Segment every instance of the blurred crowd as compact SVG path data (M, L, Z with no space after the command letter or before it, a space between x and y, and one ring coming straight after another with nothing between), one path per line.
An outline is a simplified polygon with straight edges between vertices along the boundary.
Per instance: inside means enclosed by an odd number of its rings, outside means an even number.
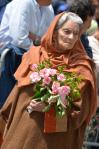
M50 1L46 0L44 4L42 0L42 3L38 0L39 5L33 0L33 4L28 2L23 6L22 8L23 4L20 0L0 0L0 53L2 60L1 58L0 64L1 66L1 61L3 64L1 68L0 72L1 70L0 83L0 108L2 107L5 101L16 82L13 77L14 72L15 72L19 65L20 64L23 53L27 51L30 47L32 45L36 45L36 46L40 45L41 39L41 38L47 30L49 26L55 15L65 11L69 11L75 13L79 15L83 21L84 27L83 25L83 30L81 36L81 41L85 49L87 55L93 60L95 64L97 92L97 107L99 107L99 0L90 0L90 4L87 0L53 0L49 2ZM4 49L8 49L6 48L11 49L10 54L8 50L8 56L6 59L4 56L4 52L3 54ZM31 13L33 13L33 17L31 17ZM37 10L36 14L38 14L36 17L35 12ZM12 56L12 61L11 59L9 56ZM33 5L33 9L31 6ZM35 19L35 24L34 22ZM7 66L10 65L12 66Z

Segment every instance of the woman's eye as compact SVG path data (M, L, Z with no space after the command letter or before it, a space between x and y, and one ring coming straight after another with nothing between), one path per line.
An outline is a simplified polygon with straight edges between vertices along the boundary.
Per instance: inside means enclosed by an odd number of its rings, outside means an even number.
M72 33L76 36L80 33L77 32Z
M64 33L68 35L69 34L73 33L75 37L76 36L79 34L79 33L75 31L65 30L64 29Z
M70 34L72 32L68 30L64 30L65 35L66 34Z

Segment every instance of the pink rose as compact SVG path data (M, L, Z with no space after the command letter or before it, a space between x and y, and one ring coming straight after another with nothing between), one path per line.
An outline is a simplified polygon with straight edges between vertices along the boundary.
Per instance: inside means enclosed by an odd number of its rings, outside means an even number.
M70 87L68 86L62 86L58 88L58 91L59 95L63 96L64 95L65 96L69 94L70 92Z
M45 76L43 80L43 84L48 85L50 84L51 80L51 78L47 76Z
M40 76L43 78L47 76L47 78L50 74L50 73L49 69L45 68L41 70L40 71Z
M53 76L57 74L57 70L55 69L49 69L49 72L51 76Z
M62 95L64 96L61 96L61 105L65 108L66 108L67 102L66 96Z
M36 64L32 64L31 68L34 70L39 66Z
M58 92L61 98L61 103L63 107L66 107L67 104L66 95L67 97L70 92L70 87L68 86L62 86L58 88Z
M59 82L55 82L55 80L52 85L52 92L53 94L57 94L58 92L58 88L60 87L60 83Z
M41 78L38 72L33 72L30 76L31 81L34 83L38 82L42 79Z
M65 81L65 75L63 74L58 74L57 77L58 81L63 81L61 82Z

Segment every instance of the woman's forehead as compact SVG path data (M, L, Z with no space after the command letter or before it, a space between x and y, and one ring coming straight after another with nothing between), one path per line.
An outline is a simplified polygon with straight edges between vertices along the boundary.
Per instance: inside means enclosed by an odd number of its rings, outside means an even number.
M66 21L62 27L62 28L66 29L64 28L73 29L77 29L78 30L79 29L79 25L75 22L71 20L68 20L67 23Z

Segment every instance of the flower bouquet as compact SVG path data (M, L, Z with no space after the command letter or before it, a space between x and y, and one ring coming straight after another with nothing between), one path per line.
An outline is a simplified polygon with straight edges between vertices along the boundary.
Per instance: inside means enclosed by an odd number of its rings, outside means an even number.
M57 67L57 69L52 68L52 66L49 59L39 64L33 64L32 67L33 72L32 72L30 76L30 80L33 85L33 100L45 103L45 107L43 110L44 113L45 111L45 118L48 121L52 119L52 114L53 116L53 121L57 119L62 121L65 117L66 120L66 116L70 110L71 110L73 105L73 101L79 99L80 97L80 91L78 87L78 86L82 79L83 78L79 76L79 77L74 73L70 72L66 72L66 65ZM28 108L29 113L33 112L32 111L31 107L29 105ZM52 127L51 124L50 127ZM47 124L46 122L45 125ZM47 128L50 129L52 128Z

